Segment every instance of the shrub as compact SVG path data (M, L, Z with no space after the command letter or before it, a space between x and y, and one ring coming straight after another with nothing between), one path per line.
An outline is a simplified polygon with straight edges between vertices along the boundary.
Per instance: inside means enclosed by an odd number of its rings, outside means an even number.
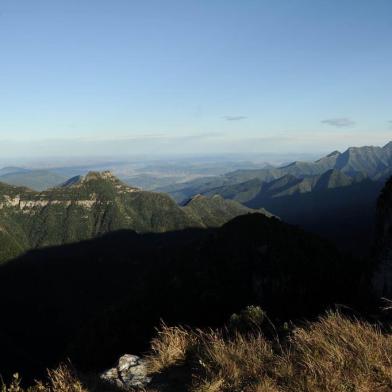
M234 330L241 331L249 331L249 330L253 331L257 330L262 327L264 323L268 320L266 313L258 306L248 306L238 314L234 314L230 317L229 324L229 328Z

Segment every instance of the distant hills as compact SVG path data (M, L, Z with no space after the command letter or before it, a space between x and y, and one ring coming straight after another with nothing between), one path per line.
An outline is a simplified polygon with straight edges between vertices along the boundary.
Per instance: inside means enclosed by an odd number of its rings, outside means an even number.
M18 187L0 183L0 261L10 259L29 249L73 242L96 237L115 230L130 229L140 233L164 232L192 228L218 227L236 216L258 211L253 210L234 201L226 201L220 196L209 197L199 196L191 199L185 207L178 206L172 198L166 194L149 192L127 186L109 172L91 172L84 176L77 176L54 188L42 192L38 192L22 187Z
M48 170L31 170L22 168L14 167L7 167L0 169L0 181L11 185L24 186L35 190L40 191L53 187L65 181L67 177Z
M259 180L259 183L266 183L283 177L288 175L299 179L303 179L320 175L330 170L334 170L334 177L338 175L336 170L355 180L366 178L373 180L385 180L388 176L392 174L392 141L382 147L367 146L363 147L351 147L342 153L335 151L320 159L314 162L307 162L297 161L281 167L268 167L260 169L242 170L233 171L221 176L201 178L181 184L160 188L161 191L168 192L180 203L195 194L211 193L216 189L218 194L221 187L242 184L255 179ZM302 191L308 189L312 191L313 187L307 188L304 182ZM340 184L336 182L336 187ZM245 189L242 185L240 189Z
M217 194L225 198L237 201L251 208L264 208L289 223L295 224L332 240L343 249L364 255L369 253L374 233L374 221L376 202L379 193L388 177L392 174L392 141L383 147L351 147L342 153L335 151L314 162L303 162L299 161L280 167L270 167L254 170L239 170L220 176L198 179L194 181L163 188L162 191L169 192L181 205L193 194L202 194L210 197Z
M214 175L223 171L222 163L218 163L216 171L209 171L213 163L204 166L196 163L195 174L206 173L209 177L199 177L190 181L178 183L180 177L193 175L190 167L184 162L176 164L169 162L164 167L169 175L160 174L158 162L144 166L139 174L124 177L123 182L134 188L132 181L147 188L155 188L160 184L167 184L157 188L158 192L168 193L182 206L179 213L176 209L173 216L165 221L168 227L200 227L211 224L216 226L223 223L233 215L224 215L232 208L228 205L227 198L241 204L234 208L264 209L288 223L295 224L332 240L342 248L361 254L369 254L374 228L374 216L376 200L385 181L392 173L392 141L383 147L351 147L343 152L335 151L313 162L296 161L279 167L266 165L262 168L254 168L248 163L235 165L245 168L224 174ZM7 167L0 170L0 181L41 191L49 188L48 193L42 193L40 198L57 197L60 184L66 183L68 188L83 177L77 175L68 181L69 174L84 174L85 167L42 170L31 170L14 167ZM140 228L140 222L150 222L148 214L127 220L135 226L126 226L123 213L126 209L119 207L113 227ZM99 228L106 225L107 216L114 217L112 212L105 216L103 223L91 223L93 228L83 229L84 236L67 234L65 239L71 241L75 238L88 238L101 232ZM160 195L164 201L162 205L170 205L169 209L174 208L167 196ZM151 201L159 199L146 193L142 198ZM174 216L180 217L181 225L171 223ZM218 196L226 200L222 213ZM125 174L127 166L119 164ZM207 197L209 205L202 199L200 195ZM229 162L227 170L231 169L234 164ZM154 208L158 208L159 202L155 202ZM99 218L88 218L89 222ZM205 210L200 212L201 204ZM223 216L223 221L217 218ZM84 222L80 227L86 227ZM200 220L203 215L204 221Z
M238 184L226 185L207 191L203 194L210 195L219 194L226 198L233 199L245 204L258 204L264 202L268 199L272 198L276 198L312 192L319 192L337 188L346 187L362 181L366 178L356 174L356 177L351 177L340 171L335 169L331 169L319 175L310 176L301 178L290 174L287 174L277 179L269 181L263 181L258 178L254 178Z
M0 169L0 176L10 174L11 176L2 178L2 181L13 185L25 186L40 191L53 187L73 176L84 175L91 171L100 171L109 170L116 174L122 181L129 185L139 187L145 190L153 190L160 187L182 182L205 176L214 176L238 169L253 169L265 166L263 162L255 163L240 157L193 157L186 159L178 157L173 159L165 158L158 159L120 158L109 160L98 159L72 160L54 160L50 162L41 162L41 168L35 163L33 167L21 167L11 166Z
M7 166L9 167L4 167L0 169L0 176L9 175L7 174L22 173L29 172L29 170L27 169L11 166Z

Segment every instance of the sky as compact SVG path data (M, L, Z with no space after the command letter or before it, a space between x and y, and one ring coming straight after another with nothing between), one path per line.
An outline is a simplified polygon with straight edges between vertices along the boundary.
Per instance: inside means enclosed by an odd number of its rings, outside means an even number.
M383 145L392 138L392 1L387 0L142 0L0 0L0 157L61 155L68 156L190 154L325 152L354 145Z

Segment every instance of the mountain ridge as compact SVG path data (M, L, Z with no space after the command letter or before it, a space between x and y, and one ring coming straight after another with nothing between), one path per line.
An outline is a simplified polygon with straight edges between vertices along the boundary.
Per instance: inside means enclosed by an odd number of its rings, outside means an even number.
M262 210L253 210L236 202L222 199L203 197L202 202L194 202L185 207L179 206L168 194L145 191L126 185L110 172L105 172L90 172L85 176L72 179L66 184L40 192L25 188L0 183L0 244L8 251L3 251L3 261L8 252L10 258L14 257L22 251L39 247L68 243L96 237L114 230L131 229L139 233L174 231L189 228L203 228L220 226L236 216L251 213L267 213ZM13 242L8 238L12 232Z
M261 169L237 170L221 176L206 178L166 187L158 188L162 191L167 192L173 196L177 202L182 202L197 193L204 194L220 187L237 185L255 179L265 182L270 182L286 175L290 175L302 179L313 176L317 176L322 174L329 170L338 170L352 178L363 177L368 177L375 180L385 180L392 172L392 141L381 147L374 146L350 147L342 153L338 151L334 151L319 159L313 162L301 161L295 161L289 164L279 167L270 167Z

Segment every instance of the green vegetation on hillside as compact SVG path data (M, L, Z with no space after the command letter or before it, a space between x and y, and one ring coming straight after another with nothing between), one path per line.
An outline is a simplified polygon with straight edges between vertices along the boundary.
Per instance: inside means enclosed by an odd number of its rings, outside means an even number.
M204 197L202 203L194 201L184 208L178 206L172 198L166 194L149 192L130 187L124 184L109 172L92 172L83 177L76 177L57 187L41 192L37 192L24 188L0 183L0 244L3 245L0 252L0 262L14 257L28 250L46 246L59 245L89 239L113 231L123 229L131 229L139 233L165 232L193 228L203 228L220 226L236 216L253 212L255 211L236 202Z

